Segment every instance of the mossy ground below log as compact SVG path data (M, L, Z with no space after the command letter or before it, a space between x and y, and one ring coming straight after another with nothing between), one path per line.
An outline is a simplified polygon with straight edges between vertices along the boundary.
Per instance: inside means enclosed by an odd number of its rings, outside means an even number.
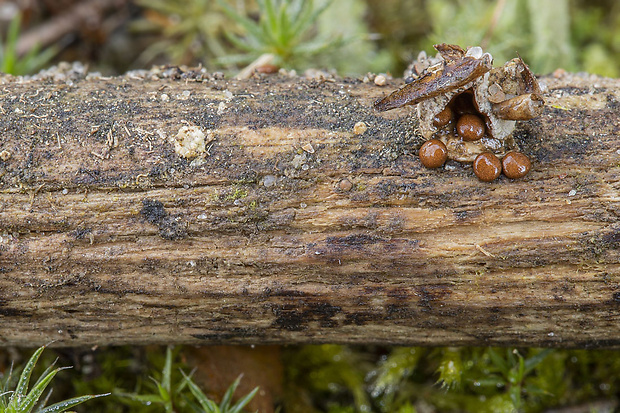
M236 377L237 369L244 373L240 395L257 385L261 389L250 406L251 411L259 406L261 412L373 412L377 413L421 411L475 411L486 412L511 411L538 412L550 409L577 408L587 411L612 411L618 407L617 391L620 385L616 374L620 364L620 352L614 351L554 350L510 348L440 348L323 345L319 346L290 346L283 348L230 348L229 353L239 351L246 364L224 363L231 372L218 371L215 364L195 365L198 360L205 360L206 354L221 349L176 347L174 366L188 370L198 368L192 377L209 396L217 401L232 379L220 384L200 378L205 375L219 377ZM143 405L120 395L124 393L145 394L149 389L149 376L158 378L164 366L165 346L46 350L39 366L40 370L59 356L58 365L74 365L73 369L58 375L54 381L53 400L87 394L114 392L111 396L93 400L75 410L79 412L153 412L158 406ZM268 376L260 366L265 357L272 361ZM175 369L172 384L177 384L180 377ZM7 354L2 352L3 365L7 364ZM11 354L27 357L26 351ZM520 362L525 366L520 373Z

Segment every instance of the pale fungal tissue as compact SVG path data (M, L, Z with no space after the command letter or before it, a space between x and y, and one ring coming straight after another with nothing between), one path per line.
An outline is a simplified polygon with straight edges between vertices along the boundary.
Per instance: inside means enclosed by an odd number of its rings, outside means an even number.
M212 138L209 130L206 135L199 127L191 125L193 126L184 126L180 128L174 140L174 145L175 151L178 155L188 159L195 158L202 155L206 152L206 138L208 134L210 138L209 142Z

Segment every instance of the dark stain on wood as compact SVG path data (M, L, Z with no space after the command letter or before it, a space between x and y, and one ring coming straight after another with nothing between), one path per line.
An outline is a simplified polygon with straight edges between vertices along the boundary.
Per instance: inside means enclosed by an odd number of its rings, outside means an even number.
M164 239L169 240L180 240L188 237L186 221L185 223L180 216L171 216L165 209L162 202L145 198L142 201L143 206L140 212L141 216L148 222L158 227L160 236Z
M19 309L11 308L0 307L0 316L9 317L31 317L33 314L30 312Z
M190 335L199 340L203 341L207 341L216 343L225 342L236 339L245 338L258 338L262 337L264 333L256 329L252 328L235 327L217 332L209 333L195 333Z
M332 318L341 312L342 308L331 304L327 302L308 303L304 301L300 301L297 305L291 305L287 304L270 306L275 318L273 322L273 326L281 329L292 331L301 331L307 329L309 324L313 322L318 322L319 326L326 328L332 328L338 325L338 321Z
M368 245L386 242L386 239L375 236L364 234L353 234L348 236L340 237L327 237L325 241L326 245L331 248L334 252L339 252L346 249L354 249L358 250L363 248Z
M365 311L361 311L353 313L346 313L345 318L342 325L349 325L354 324L360 326L371 323L375 321L380 318L381 318L381 314Z
M76 240L81 240L92 233L92 228L77 228L74 232L73 230L73 235Z
M417 290L417 295L419 296L419 300L418 305L425 308L429 309L433 308L435 302L444 300L448 298L451 293L451 289L445 285L426 285L428 286L418 287Z

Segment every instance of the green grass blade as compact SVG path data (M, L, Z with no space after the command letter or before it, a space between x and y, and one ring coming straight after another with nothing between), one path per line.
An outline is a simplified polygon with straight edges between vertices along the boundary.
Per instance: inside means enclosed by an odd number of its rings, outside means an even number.
M257 2L259 9L263 14L260 18L260 22L262 27L265 34L270 33L272 38L277 38L279 29L278 26L278 17L274 5L275 0L257 0ZM280 4L280 8L283 6Z
M166 351L166 355L165 364L162 373L162 380L161 385L167 392L169 395L171 392L171 381L172 359L173 359L172 352L172 347L168 346Z
M318 14L313 13L313 1L309 0L304 2L295 17L294 23L290 30L291 36L296 37L300 35L315 21L318 16Z
M19 34L21 23L21 14L17 14L12 20L9 26L5 47L3 61L4 72L15 74L15 64L17 60L16 49L17 42Z
M488 354L492 362L499 371L506 376L507 376L510 370L510 366L508 364L506 360L499 355L497 353L493 348L489 348L488 350Z
M523 381L525 370L525 361L523 357L521 356L519 356L519 358L518 362L519 362L518 369L518 373L519 383L522 379Z
M93 395L89 395L77 397L71 399L56 403L41 410L37 413L52 413L63 412L75 406L85 402L92 399L96 398L110 395L110 392L105 394Z
M280 8L278 14L278 30L277 34L278 44L282 47L289 45L292 41L296 40L291 35L290 29L292 20L295 17L290 15L290 10L287 2L285 2L280 5Z
M313 11L313 1L308 1L307 11L304 11L304 13L299 19L297 25L293 27L292 32L292 36L298 37L302 36L305 31L309 29L311 25L315 23L320 15L331 5L332 1L330 0L320 7Z
M42 51L38 45L28 51L26 54L16 61L15 66L15 74L29 74L34 72L46 64L57 54L58 50L56 47L49 47L43 50Z
M256 387L249 393L238 401L237 402L227 413L240 413L245 406L252 400L258 391L260 387Z
M38 413L42 408L46 406L52 393L53 393L53 389L49 389L49 390L45 396L39 402L34 411Z
M545 349L539 353L525 360L525 365L524 374L528 374L539 364L554 350L552 349Z
M28 385L33 370L40 356L44 350L46 346L43 346L36 350L27 363L21 373L18 383L14 392L11 396L9 403L12 403L19 398L27 394Z
M49 384L59 371L63 370L68 368L57 368L50 372L36 383L23 401L24 404L20 403L20 407L26 412L30 412L35 405L38 400Z
M120 392L115 392L115 395L119 397L124 397L137 402L144 404L163 404L163 401L160 395L142 395Z
M259 20L257 25L256 23L257 28L261 31L261 35L259 42L266 46L276 46L278 41L278 24L277 15L275 11L273 2L276 0L257 0L259 7Z
M252 62L257 56L254 54L237 54L233 55L229 55L220 57L215 60L216 64L222 66L243 65Z
M166 405L170 402L171 398L171 396L169 392L159 383L156 383L157 387L161 401Z
M182 372L185 380L191 392L200 404L206 413L219 413L220 411L216 403L209 399L199 387L193 382L189 376Z
M55 365L57 360L55 360L51 365L46 368L44 372L40 375L33 387L35 387L51 372L55 369Z
M248 18L239 14L239 13L227 4L222 0L217 0L218 4L226 15L239 24L242 28L248 32L248 34L264 42L265 38L263 33L255 22Z
M258 49L252 45L253 41L251 37L246 38L245 42L239 38L235 35L229 32L225 32L224 34L227 39L235 46L242 50L249 52L253 52Z
M221 409L225 412L229 410L228 409L235 391L239 384L242 377L242 375L239 375L235 381L231 384L225 393L220 404Z
M302 9L304 5L310 5L313 3L312 0L303 1L295 0L290 0L287 5L288 10L289 14L291 17L290 21L297 21L301 14Z
M7 394L11 392L9 389L9 384L12 378L13 374L13 363L11 363L8 374L7 373L6 378L3 383L0 392L3 395Z
M309 42L304 43L297 46L296 50L298 55L315 55L335 48L342 47L346 42L342 39L336 38L332 41L324 41L320 40Z

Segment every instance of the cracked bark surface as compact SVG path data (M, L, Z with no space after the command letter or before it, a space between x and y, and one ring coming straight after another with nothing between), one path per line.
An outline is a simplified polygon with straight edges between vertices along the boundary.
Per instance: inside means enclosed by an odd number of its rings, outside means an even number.
M620 347L620 80L570 75L540 79L547 89L545 112L540 118L519 124L515 137L523 152L532 158L533 170L520 182L501 177L493 183L479 182L469 166L451 162L442 170L422 168L416 155L421 143L411 107L378 114L371 103L401 84L395 81L383 88L353 79L308 80L275 76L236 81L179 70L165 78L135 76L62 80L0 77L0 345L35 346L53 341L56 346L164 343L373 343L401 345L503 345L585 347ZM206 156L193 162L177 155L170 140L187 124L209 131ZM357 122L365 122L366 131L354 127Z

